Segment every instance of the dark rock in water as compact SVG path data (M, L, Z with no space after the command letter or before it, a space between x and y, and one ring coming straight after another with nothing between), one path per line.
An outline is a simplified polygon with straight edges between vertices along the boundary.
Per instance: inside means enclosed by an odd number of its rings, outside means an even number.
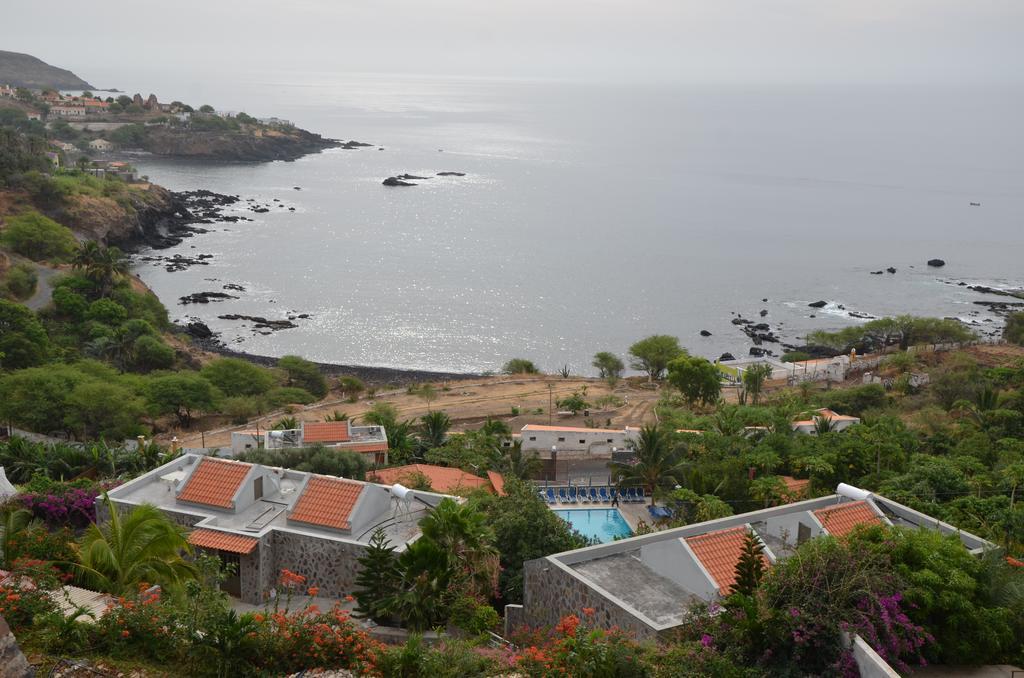
M301 191L302 190L301 187L297 186L293 187L293 189L297 191Z
M816 318L816 315L814 314L810 314L809 317L812 318Z
M213 336L212 330L205 324L198 321L188 323L185 329L187 334L200 339L207 339Z
M872 275L881 275L885 272L881 270L877 270L879 271L873 271L869 273Z
M708 337L712 336L712 332L705 330L701 330L699 334L704 337Z
M396 177L388 177L382 182L384 186L416 186L417 184L402 180Z
M898 270L894 267L888 267L886 270L887 272L891 274L895 274L897 271Z
M419 176L406 173L405 174L401 174L397 176L398 179L405 180L426 180L431 177Z
M263 207L256 207L251 210L255 213L266 213L270 211L269 208Z
M766 331L770 330L770 326L766 323L758 323L750 326L750 330L762 331Z
M731 361L735 360L735 357L730 353L727 352L722 354L719 358L719 362L726 361Z
M768 298L763 298L762 301L763 303L767 303L768 302Z
M201 303L203 304L230 299L238 299L239 297L227 294L223 292L201 292L181 297L178 302L182 305L187 305L193 303Z
M820 301L813 302L808 304L809 307L814 308L822 308L826 306L827 302L823 300L818 300Z
M222 285L222 289L237 291L243 292L247 290L241 285L230 283Z
M744 325L749 324L753 321L746 319L739 317L741 318L735 318L731 320L731 323L735 325Z
M927 265L931 267L940 267L944 266L946 262L941 259L931 259L927 261Z
M760 317L766 317L768 314L768 310L766 309L762 309L760 312Z
M272 331L294 328L299 326L289 320L271 320L261 317L236 314L225 314L217 317L225 320L246 320L252 322L254 331L258 329L266 329Z
M363 147L369 147L373 146L373 144L356 141L353 140L342 143L340 147L343 149L350 150L357 149Z
M760 348L756 346L749 349L749 356L760 357L770 354L770 352L766 349Z
M467 175L462 172L447 171L443 172L438 172L436 176L453 176L462 177Z

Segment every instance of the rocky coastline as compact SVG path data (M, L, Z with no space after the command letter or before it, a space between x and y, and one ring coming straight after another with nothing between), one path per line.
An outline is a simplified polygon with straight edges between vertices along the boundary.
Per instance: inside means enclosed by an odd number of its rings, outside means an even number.
M259 162L279 160L290 161L331 148L354 149L370 145L360 142L331 139L299 128L290 128L285 131L275 130L258 134L248 131L197 130L197 129L155 126L146 129L146 133L138 144L139 149L159 156L201 160Z

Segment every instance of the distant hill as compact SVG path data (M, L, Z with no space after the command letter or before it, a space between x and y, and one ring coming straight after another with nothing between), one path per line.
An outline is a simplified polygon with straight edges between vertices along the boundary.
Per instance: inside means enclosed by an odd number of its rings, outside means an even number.
M94 89L91 85L70 71L49 65L37 58L30 55L0 50L0 84L8 84L13 86L39 89L48 88L67 90L73 90Z

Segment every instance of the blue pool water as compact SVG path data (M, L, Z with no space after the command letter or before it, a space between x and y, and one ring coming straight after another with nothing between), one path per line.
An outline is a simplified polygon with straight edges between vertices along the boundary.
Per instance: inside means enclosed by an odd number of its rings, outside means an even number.
M631 529L617 509L607 508L599 509L580 509L558 510L554 511L558 516L569 523L573 528L585 536L596 539L602 543L611 542L617 537L630 537L633 533Z

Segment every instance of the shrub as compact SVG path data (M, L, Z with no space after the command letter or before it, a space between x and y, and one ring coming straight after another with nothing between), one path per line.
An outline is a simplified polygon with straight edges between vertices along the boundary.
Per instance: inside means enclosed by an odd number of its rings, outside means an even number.
M109 299L100 299L91 303L86 312L86 318L90 320L112 326L117 326L124 322L128 317L128 312L123 306Z
M809 353L802 351L790 351L783 354L781 358L781 362L798 362L807 361L813 359L813 356Z
M509 375L524 374L535 374L539 373L539 369L535 366L533 362L527 359L519 358L515 358L506 362L502 368L502 372Z
M175 357L175 351L158 338L150 335L144 335L137 338L133 345L133 357L131 361L132 368L137 371L148 372L153 370L168 369L174 365Z
M272 389L265 394L264 399L271 407L279 407L290 404L299 404L303 405L311 403L315 401L316 397L304 389L296 387L278 387Z
M69 229L37 212L29 211L16 216L8 217L6 226L0 236L0 242L15 252L36 261L44 260L61 261L68 259L77 247L77 242Z
M4 283L4 287L7 295L16 300L24 300L31 296L35 291L38 281L38 276L35 269L30 265L26 263L19 263L12 267L7 273Z
M283 356L278 362L278 367L286 371L288 377L287 385L303 389L317 398L323 398L328 392L327 382L316 364L297 356Z
M56 484L47 491L39 493L31 492L19 495L18 499L24 507L32 513L34 517L53 527L63 527L84 528L96 520L95 502L98 490L94 488L85 488L69 484Z
M219 389L227 396L242 396L263 395L275 385L276 380L273 373L269 370L241 359L233 358L221 358L213 361L201 369L202 376Z

